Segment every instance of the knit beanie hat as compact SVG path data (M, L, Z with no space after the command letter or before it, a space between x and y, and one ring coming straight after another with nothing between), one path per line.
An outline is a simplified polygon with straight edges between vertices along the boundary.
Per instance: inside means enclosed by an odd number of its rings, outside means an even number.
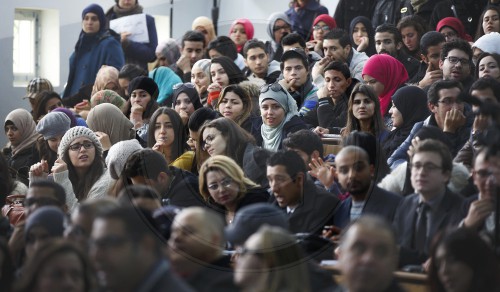
M30 230L36 226L40 226L45 229L50 237L62 237L64 230L64 219L65 215L60 208L53 206L44 206L37 209L28 217L25 228L24 233L26 238L28 235Z
M498 45L500 42L500 33L496 32L491 32L491 33L483 35L474 43L472 47L473 49L478 48L482 50L483 52L500 54L500 46Z
M119 178L128 159L131 154L142 149L143 149L139 142L135 139L121 141L113 145L109 150L106 159L106 164L108 168L111 177L116 180Z
M42 118L39 122L36 127L36 131L40 134L42 134L45 140L52 138L59 135L63 135L67 131L70 129L71 121L69 117L65 113L59 112L50 112Z
M135 78L129 83L128 90L130 96L134 90L139 89L143 90L147 92L151 95L151 98L156 100L158 96L159 90L157 85L153 79L148 77L142 76L140 76Z
M78 138L83 137L87 138L92 141L96 149L96 157L102 157L103 150L102 146L94 132L88 128L81 126L75 126L67 131L62 138L58 149L58 153L59 157L63 157L70 145L72 141Z
M100 5L96 4L91 4L85 8L82 12L82 20L84 19L86 14L89 13L93 13L97 15L99 20L100 30L99 28L100 31L104 30L107 26L107 22L103 9Z

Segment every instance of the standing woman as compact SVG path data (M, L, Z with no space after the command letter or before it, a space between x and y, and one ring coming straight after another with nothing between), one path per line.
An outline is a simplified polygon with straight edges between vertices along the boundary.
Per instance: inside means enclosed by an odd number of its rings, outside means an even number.
M391 97L397 89L403 86L409 79L408 74L403 64L393 57L386 54L378 54L370 57L365 64L362 73L362 77L365 83L373 88L379 99L380 107L380 112L388 129L392 127L392 123L390 119L389 111L391 103Z
M154 18L146 13L146 22L149 41L148 43L141 43L133 41L128 38L131 33L129 32L121 32L121 46L125 55L125 62L128 64L136 64L147 70L147 62L153 62L156 58L155 50L158 44L157 33ZM143 7L138 4L138 0L115 0L116 4L106 12L106 18L110 21L121 17L139 14L143 13Z
M216 110L220 112L224 117L232 120L235 122L241 127L249 132L251 131L252 123L252 101L246 91L241 87L237 85L230 85L225 88L221 91L220 97L216 106Z
M224 155L217 155L211 157L204 162L200 169L199 176L199 187L200 193L209 206L223 213L227 224L231 224L236 213L240 209L245 206L256 203L263 203L269 201L269 194L266 189L261 187L246 176L240 166L232 159Z
M140 139L141 144L145 147L147 139L149 123L151 116L158 107L158 103L156 101L159 92L157 84L150 77L138 76L129 83L128 90L130 94L130 100L131 107L129 119L133 124L137 134Z
M235 19L230 28L230 38L235 44L237 48L238 53L242 53L243 48L245 44L248 40L253 39L254 33L254 29L253 25L249 19L245 18Z
M365 52L369 57L373 55L377 54L375 46L375 42L374 38L375 32L372 25L371 21L366 17L362 16L358 16L353 19L350 24L349 33L354 50L355 49L359 52Z
M207 106L208 91L207 90L211 82L211 76L210 71L211 59L201 59L196 62L193 66L191 72L191 83L195 84L197 90L200 97L200 100L203 106Z
M69 61L70 67L67 83L64 91L63 98L67 98L77 94L83 87L88 88L92 88L98 72L102 65L112 66L118 69L124 65L124 54L117 35L112 31L107 28L107 22L102 8L96 4L91 4L84 9L82 13L82 30L75 46L75 50L71 56Z
M5 119L4 127L5 133L9 141L3 151L8 165L16 174L15 178L16 178L28 186L28 174L30 166L39 161L39 154L36 145L38 134L35 129L36 126L30 113L24 109L17 109L10 112Z
M179 83L173 86L174 91L172 97L173 106L175 110L180 116L182 120L182 124L186 126L186 134L187 132L187 125L189 118L194 111L202 107L203 107L200 100L198 93L196 89L195 84L191 83Z
M242 72L238 67L230 58L223 56L219 57L214 57L211 61L210 69L211 83L208 88L208 93L209 91L207 102L211 108L216 106L219 95L223 88L231 84L237 84L247 79Z
M380 103L372 87L366 84L358 83L354 88L349 99L347 119L347 126L340 132L343 138L347 137L352 131L360 131L369 133L375 136L380 144L382 145L388 134L388 132L385 127L380 112Z

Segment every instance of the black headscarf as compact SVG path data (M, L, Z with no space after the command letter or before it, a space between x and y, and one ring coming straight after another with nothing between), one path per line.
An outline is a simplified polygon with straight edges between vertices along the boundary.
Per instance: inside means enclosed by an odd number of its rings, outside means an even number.
M375 31L370 20L366 17L362 16L358 16L353 19L350 24L349 33L350 40L353 48L357 50L357 46L354 41L353 36L353 32L355 25L359 23L363 23L367 31L369 42L369 44L365 51L365 53L369 56L373 56L371 55L377 54L375 46L375 41L374 39Z

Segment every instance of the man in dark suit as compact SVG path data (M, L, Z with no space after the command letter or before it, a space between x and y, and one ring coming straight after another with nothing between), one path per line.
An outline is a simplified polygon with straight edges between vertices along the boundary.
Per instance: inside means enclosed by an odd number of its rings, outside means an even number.
M306 177L306 167L304 162L300 156L294 151L281 151L272 155L267 162L267 177L269 181L270 188L274 196L272 197L273 204L277 205L287 213L291 232L294 233L304 233L321 234L324 226L332 224L335 210L339 203L339 199L335 196L320 188L316 187L312 181Z
M455 226L461 221L465 214L463 206L464 202L463 198L447 189L446 185L449 181L452 168L452 159L449 149L438 140L428 139L418 143L411 158L411 182L415 192L402 200L396 212L394 226L398 235L398 241L401 247L400 265L421 264L428 258L430 245L435 234L449 226Z
M371 214L380 216L390 223L393 221L397 206L400 202L402 197L382 189L377 186L373 181L375 166L369 162L369 155L365 150L357 146L346 146L335 156L335 161L338 179L343 190L347 191L350 195L346 200L342 201L334 219L334 225L342 229L352 220L366 214Z

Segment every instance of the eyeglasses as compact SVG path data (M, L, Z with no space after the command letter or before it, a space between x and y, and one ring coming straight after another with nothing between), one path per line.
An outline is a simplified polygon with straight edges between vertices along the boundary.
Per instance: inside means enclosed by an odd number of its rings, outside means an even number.
M437 102L443 104L447 106L451 106L451 105L455 104L459 106L461 106L463 103L463 101L461 100L443 99L445 100L440 100Z
M452 64L457 64L459 62L463 65L469 65L470 62L469 59L465 58L461 58L452 56L449 56L444 58L449 60L448 61Z
M450 33L442 33L443 36L447 39L451 39L457 37L457 34L453 32L448 32Z
M475 174L479 177L483 179L487 178L491 176L497 176L498 174L497 172L485 169L481 169L483 170L474 171Z
M324 30L322 31L327 32L331 30L330 27L326 26L315 25L314 27L313 25L313 29L316 30Z
M227 177L223 179L218 183L214 183L207 186L208 189L212 191L217 191L218 189L223 187L227 189L228 188L230 188L233 182L233 179L229 177Z
M268 92L270 90L272 90L274 92L278 92L282 91L282 92L286 93L282 86L277 82L270 84L263 84L265 85L261 86L260 91L261 94Z
M207 151L207 150L211 145L211 144L216 137L215 135L208 135L204 141L203 139L202 146L202 150Z
M172 88L174 90L176 90L182 87L193 88L195 88L195 84L188 82L186 83L178 83L173 85Z
M90 149L94 147L94 144L91 142L85 142L83 143L77 143L69 146L69 149L72 151L78 151L80 150L82 146L86 149Z
M273 32L274 32L284 29L290 29L290 26L288 25L284 25L282 26L277 26L273 27Z
M436 170L442 169L443 168L432 163L424 163L426 164L414 163L416 164L411 163L410 166L413 170L419 171L423 169L426 172L432 172Z

